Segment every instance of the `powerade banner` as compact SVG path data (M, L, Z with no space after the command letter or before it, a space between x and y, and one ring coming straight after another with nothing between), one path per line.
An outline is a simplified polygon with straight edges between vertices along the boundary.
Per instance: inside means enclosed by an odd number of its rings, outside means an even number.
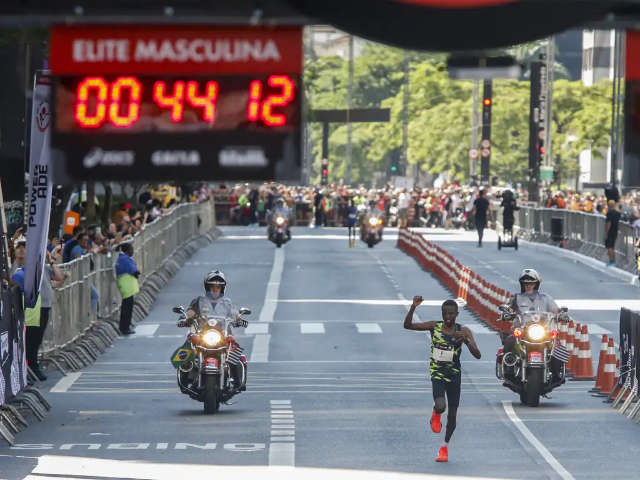
M50 101L50 88L51 77L45 72L37 72L32 109L31 140L30 145L29 180L27 226L26 260L25 275L25 308L32 308L36 305L41 285L47 246L52 194L50 139L52 113Z
M2 300L2 316L0 320L0 405L4 404L23 391L27 384L27 375L25 351L25 328L24 313L21 306L21 294L19 286L11 289L2 288L1 294Z

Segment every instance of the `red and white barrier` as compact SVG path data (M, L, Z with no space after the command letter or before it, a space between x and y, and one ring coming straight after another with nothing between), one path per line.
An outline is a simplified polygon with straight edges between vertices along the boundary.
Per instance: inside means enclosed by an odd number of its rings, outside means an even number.
M397 246L413 257L427 270L434 274L452 293L457 295L457 300L460 305L468 307L485 323L494 330L509 333L510 325L506 322L497 322L500 312L498 307L508 302L511 297L510 293L488 282L469 268L464 266L444 249L426 240L422 234L402 229L399 233Z

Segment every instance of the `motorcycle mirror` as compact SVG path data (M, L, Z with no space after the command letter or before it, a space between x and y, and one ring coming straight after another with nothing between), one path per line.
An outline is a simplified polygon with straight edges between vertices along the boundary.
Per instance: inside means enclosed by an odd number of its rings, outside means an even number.
M174 313L176 313L180 314L184 313L184 308L181 306L177 306L172 309Z
M241 308L239 312L242 315L249 315L251 314L251 310L247 308Z

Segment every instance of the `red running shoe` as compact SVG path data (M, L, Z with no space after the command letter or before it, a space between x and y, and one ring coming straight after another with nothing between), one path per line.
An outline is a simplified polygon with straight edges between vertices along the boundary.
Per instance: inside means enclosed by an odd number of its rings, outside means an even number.
M438 457L436 458L436 462L448 462L448 446L444 445L440 448Z
M440 433L442 429L441 416L441 414L438 414L434 411L433 411L430 423L431 428L434 433Z

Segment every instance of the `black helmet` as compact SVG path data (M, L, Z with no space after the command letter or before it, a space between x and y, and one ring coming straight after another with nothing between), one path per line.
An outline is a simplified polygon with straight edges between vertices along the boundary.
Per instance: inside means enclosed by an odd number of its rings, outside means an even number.
M521 272L519 279L519 281L521 288L521 293L525 293L525 283L533 283L535 284L534 288L537 292L539 290L541 283L541 275L536 271L532 269L526 269Z
M209 292L210 287L213 285L221 285L221 294L224 295L226 288L227 283L225 275L219 270L214 271L210 272L205 276L204 280L203 285L205 292Z

